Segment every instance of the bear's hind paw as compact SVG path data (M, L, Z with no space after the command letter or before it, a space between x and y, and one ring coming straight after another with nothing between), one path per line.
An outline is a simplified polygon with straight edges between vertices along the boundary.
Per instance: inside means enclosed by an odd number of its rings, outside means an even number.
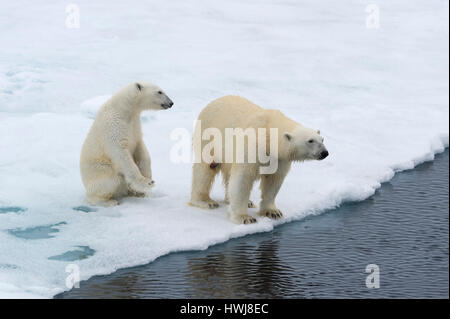
M256 208L256 206L250 199L248 202L248 208Z
M214 209L219 207L219 203L216 202L216 201L209 199L211 200L207 200L201 201L202 200L191 201L189 204L193 206L196 206L202 208L210 209Z
M96 199L88 198L89 205L90 204L96 206L111 207L119 205L119 203L117 200L113 199L106 200L100 199Z

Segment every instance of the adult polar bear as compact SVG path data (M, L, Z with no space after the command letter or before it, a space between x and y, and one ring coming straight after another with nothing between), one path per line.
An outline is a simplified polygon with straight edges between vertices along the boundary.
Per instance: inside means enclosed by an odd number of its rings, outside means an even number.
M261 178L261 198L259 215L275 219L281 218L282 214L275 204L275 198L293 161L321 160L328 156L328 152L323 143L323 139L318 131L305 127L283 115L280 111L264 109L241 97L235 96L226 96L213 101L203 109L198 118L195 130L200 130L197 136L201 141L194 141L194 149L196 144L200 146L200 150L194 150L197 156L205 150L204 131L210 128L217 129L221 132L221 138L225 137L221 144L222 148L218 153L212 147L211 158L205 161L203 157L193 165L193 171L191 197L190 205L206 208L215 208L219 206L217 202L210 198L210 191L216 174L221 170L226 191L225 201L229 202L228 215L231 221L239 224L255 223L256 219L247 214L247 208L254 206L249 200L250 192L256 179ZM226 161L216 154L223 154L226 159L226 130L231 128L252 129L266 128L265 150L268 150L270 128L276 128L278 132L275 136L278 147L276 154L269 154L276 157L279 166L273 174L261 174L260 169L263 163L257 158L255 162L251 163L247 155L247 162L237 162L235 155L231 156L232 161ZM249 148L244 146L244 153L248 152ZM255 143L260 143L258 138L254 139ZM237 152L234 142L233 150ZM247 146L251 141L247 138Z
M83 183L86 189L88 203L109 206L118 205L117 199L125 195L142 196L153 186L150 157L142 139L140 115L143 110L159 110L171 108L174 102L157 86L153 84L140 82L130 84L120 90L109 99L99 110L92 126L83 145L80 160L80 168Z

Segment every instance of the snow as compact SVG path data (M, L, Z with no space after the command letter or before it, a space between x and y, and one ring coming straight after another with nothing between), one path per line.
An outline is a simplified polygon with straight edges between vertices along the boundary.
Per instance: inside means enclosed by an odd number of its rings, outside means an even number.
M397 172L434 158L434 154L448 147L449 131L448 68L448 1L376 1L380 11L380 28L366 28L366 1L335 2L286 0L281 2L264 0L196 1L182 0L127 3L123 1L76 1L80 11L80 28L66 28L65 3L57 0L36 4L20 0L0 3L0 34L2 45L0 66L0 298L48 298L66 289L67 265L78 264L82 281L99 274L109 274L120 268L148 263L168 252L203 249L239 236L272 230L274 226L333 208L346 201L359 201L371 196L382 182L388 181ZM188 206L190 187L191 163L172 163L169 155L174 144L170 134L181 127L192 133L192 124L200 110L211 100L226 94L243 95L263 107L277 108L306 126L320 129L331 154L325 161L294 165L276 201L286 218L276 223L263 217L254 225L234 225L227 220L221 185L216 183L212 196L223 204L218 210L208 211ZM170 110L143 114L144 139L150 151L156 188L148 197L124 199L119 207L88 209L78 167L81 146L98 108L115 91L135 80L151 81L162 87L176 104ZM251 198L258 203L259 192L256 186Z

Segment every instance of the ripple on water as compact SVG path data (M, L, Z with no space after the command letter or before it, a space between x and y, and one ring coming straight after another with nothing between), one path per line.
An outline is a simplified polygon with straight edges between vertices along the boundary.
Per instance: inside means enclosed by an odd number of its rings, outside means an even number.
M108 276L96 276L84 282L79 288L56 296L56 298L130 298L130 296L144 298L448 298L449 215L448 210L448 195L449 155L448 150L444 154L436 156L435 162L419 166L412 170L397 174L390 183L386 183L369 199L361 202L344 204L339 208L317 216L311 216L297 222L289 223L276 228L271 233L262 233L231 240L203 251L180 252L163 256L148 265L122 269ZM366 267L371 262L380 266L380 289L368 289L365 284L367 278ZM429 186L441 184L439 191L430 191ZM422 198L419 192L428 192L430 196Z

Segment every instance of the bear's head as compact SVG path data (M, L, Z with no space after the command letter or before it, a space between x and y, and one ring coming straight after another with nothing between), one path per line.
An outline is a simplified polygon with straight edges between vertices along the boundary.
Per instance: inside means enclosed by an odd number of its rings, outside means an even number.
M323 143L325 139L320 134L319 130L315 130L303 127L297 127L291 132L285 132L283 136L283 143L281 151L285 153L286 157L293 161L316 160L323 160L330 154Z
M170 98L165 94L163 90L154 84L140 82L135 84L137 106L142 110L159 110L171 108L174 104Z

